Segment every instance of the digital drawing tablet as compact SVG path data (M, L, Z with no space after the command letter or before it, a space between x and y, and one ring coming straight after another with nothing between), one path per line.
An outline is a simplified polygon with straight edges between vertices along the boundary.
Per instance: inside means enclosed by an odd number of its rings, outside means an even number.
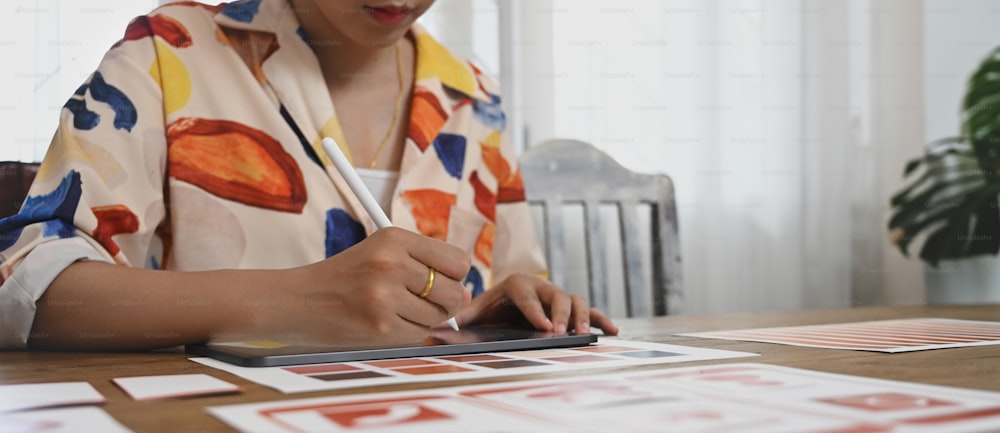
M598 340L597 334L567 335L558 335L530 330L502 329L465 329L458 331L447 329L436 329L422 344L407 346L353 348L308 346L294 346L278 344L224 343L213 343L185 346L185 353L204 356L236 365L247 367L271 367L304 364L375 360L397 358L456 355L493 352L586 346Z

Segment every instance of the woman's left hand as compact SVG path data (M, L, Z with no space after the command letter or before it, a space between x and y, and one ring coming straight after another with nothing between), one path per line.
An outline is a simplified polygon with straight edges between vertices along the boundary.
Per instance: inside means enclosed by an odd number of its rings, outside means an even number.
M578 334L590 333L591 326L599 328L607 335L617 335L618 327L603 313L594 308L589 307L585 299L577 295L568 293L554 284L536 276L525 274L513 274L475 298L459 312L455 318L460 326L475 324L516 326L526 321L536 329L557 334L564 334L569 330L574 330Z

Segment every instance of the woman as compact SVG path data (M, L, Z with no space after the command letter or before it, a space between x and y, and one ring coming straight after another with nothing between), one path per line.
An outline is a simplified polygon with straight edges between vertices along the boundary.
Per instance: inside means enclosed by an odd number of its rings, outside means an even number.
M94 350L137 350L207 341L263 338L314 344L379 345L417 342L451 316L461 325L525 320L540 330L588 332L591 324L612 335L618 330L605 315L542 279L545 273L510 145L506 139L498 89L472 65L458 60L414 23L434 0L245 0L214 6L178 1L133 21L87 82L66 103L59 128L21 213L0 223L2 346ZM318 144L325 135L335 138L388 210L396 227L377 231Z

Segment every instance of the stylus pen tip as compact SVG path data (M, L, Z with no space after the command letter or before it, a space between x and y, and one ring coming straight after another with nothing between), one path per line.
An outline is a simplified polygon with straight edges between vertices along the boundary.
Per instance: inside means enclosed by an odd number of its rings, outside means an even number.
M446 323L455 331L459 331L459 327L456 320L453 318L449 318Z

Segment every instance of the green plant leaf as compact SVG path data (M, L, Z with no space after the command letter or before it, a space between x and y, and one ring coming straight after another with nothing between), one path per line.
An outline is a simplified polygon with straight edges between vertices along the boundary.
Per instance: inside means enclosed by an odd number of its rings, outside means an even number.
M994 49L989 55L984 58L976 70L969 79L966 94L963 100L963 131L968 136L980 165L988 178L995 179L1000 168L1000 49Z
M996 254L1000 249L1000 213L997 208L1000 186L994 185L982 188L966 200L962 207L949 217L947 223L929 236L921 250L920 257L935 267L941 259L953 259L988 254Z
M1000 191L1000 185L993 185L982 185L972 190L950 195L941 199L941 202L957 203L953 206L921 207L921 202L913 201L909 202L896 213L908 212L915 215L907 215L905 223L899 222L895 225L890 225L890 229L902 229L903 235L897 242L897 246L904 255L908 255L907 248L917 234L932 227L943 223L950 226L961 226L976 214L992 207L993 211L996 212L997 195ZM985 233L986 229L981 229L979 234ZM989 218L982 221L988 222Z
M930 209L952 206L957 207L956 202L935 197L948 189L959 189L952 197L960 197L983 184L982 176L978 174L971 174L949 181L939 182L924 190L920 194L910 197L894 197L892 205L901 207L900 211L893 215L889 223L889 227L893 228L905 225L916 218L907 218L911 215L915 217L926 212Z
M916 158L907 162L907 163L904 169L904 177L908 176L924 162L922 158Z
M924 156L907 162L904 168L904 177L912 180L901 190L891 196L889 201L893 211L887 225L896 238L896 245L904 255L908 255L908 248L919 234L928 234L919 254L921 259L935 266L943 259L953 259L1000 252L1000 146L1000 46L983 59L968 79L966 92L962 100L961 123L961 136L945 138L927 144Z
M908 186L891 197L890 202L891 206L897 206L910 199L909 197L916 189L928 185L962 178L968 176L978 176L982 179L982 174L981 169L973 158L970 157L950 167L935 166L927 170L919 177Z

